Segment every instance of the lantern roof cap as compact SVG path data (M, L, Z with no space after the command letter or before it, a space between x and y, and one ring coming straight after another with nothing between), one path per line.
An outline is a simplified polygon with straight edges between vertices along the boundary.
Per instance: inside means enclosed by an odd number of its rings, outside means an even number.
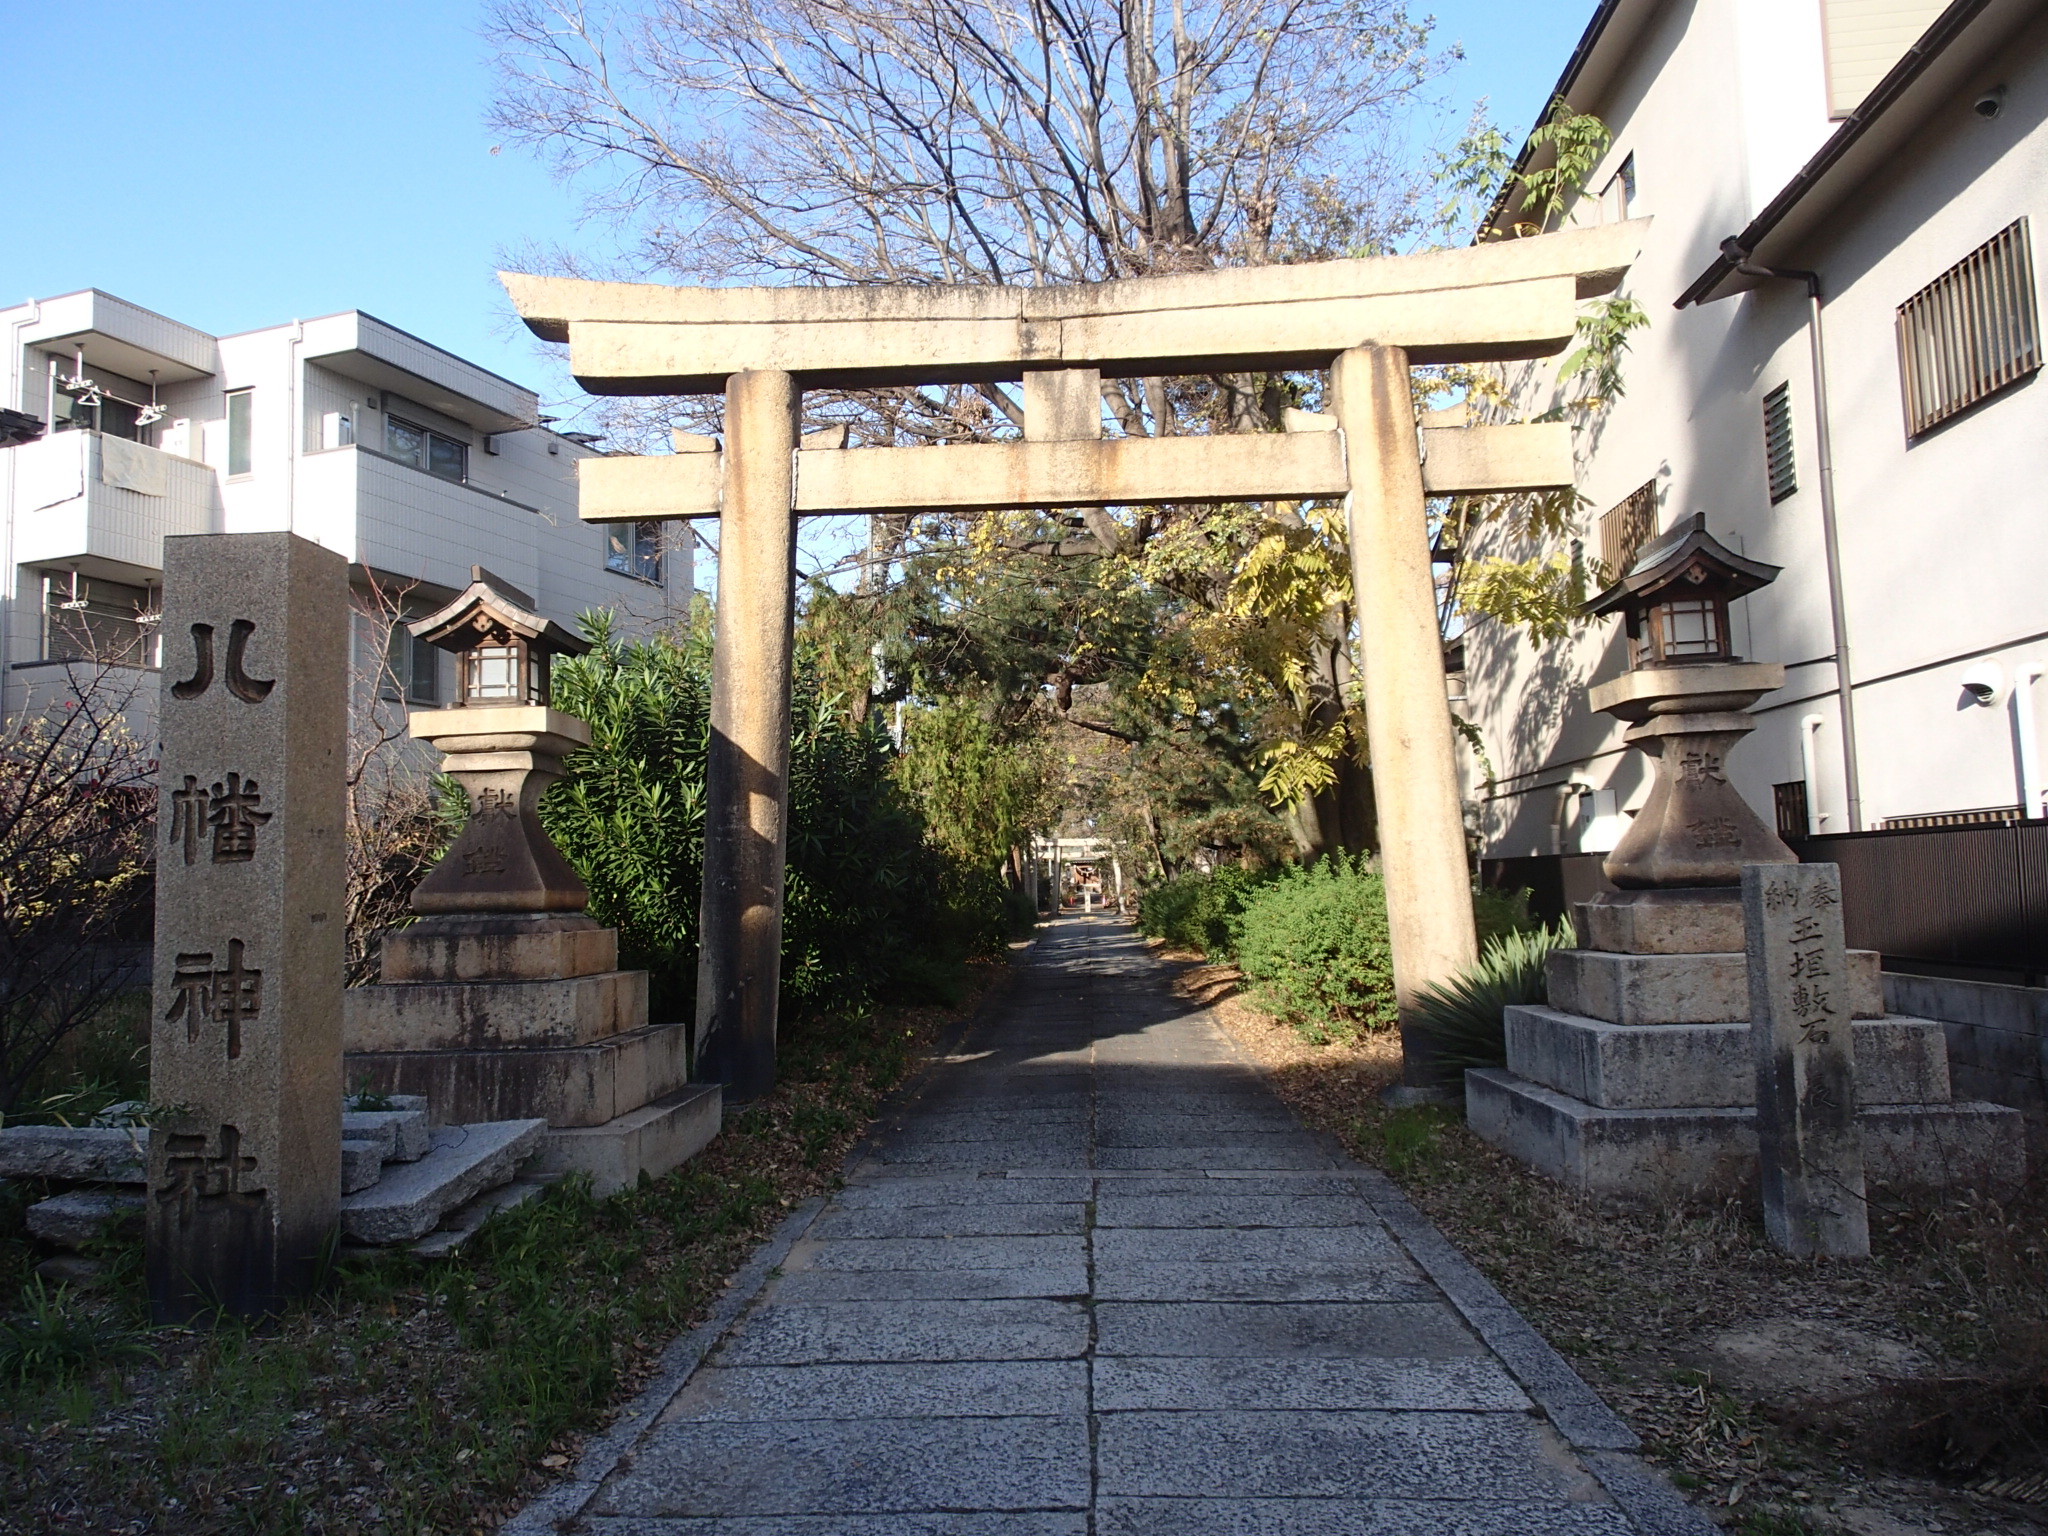
M1657 601L1667 588L1682 582L1692 588L1713 580L1718 597L1729 601L1772 583L1782 567L1750 560L1728 549L1706 531L1706 512L1699 512L1643 546L1627 571L1611 586L1588 601L1585 611L1589 616L1599 616Z
M497 628L527 643L531 649L547 654L584 655L590 648L589 643L534 610L533 598L479 565L473 565L471 583L446 606L405 626L416 640L452 651L465 651L479 644L479 637Z

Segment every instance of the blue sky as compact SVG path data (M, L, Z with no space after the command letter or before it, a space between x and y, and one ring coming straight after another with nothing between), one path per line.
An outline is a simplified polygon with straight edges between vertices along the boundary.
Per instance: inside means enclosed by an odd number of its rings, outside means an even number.
M219 335L357 307L546 393L555 381L507 310L492 274L498 252L530 242L578 242L575 196L516 148L495 154L483 119L491 85L477 4L356 0L347 6L236 2L166 6L121 0L94 7L7 5L0 91L16 130L6 193L12 227L0 232L0 304L95 286ZM1502 124L1520 131L1542 103L1593 8L1593 0L1441 0L1438 40L1462 42L1467 58L1443 88L1460 111L1483 95Z

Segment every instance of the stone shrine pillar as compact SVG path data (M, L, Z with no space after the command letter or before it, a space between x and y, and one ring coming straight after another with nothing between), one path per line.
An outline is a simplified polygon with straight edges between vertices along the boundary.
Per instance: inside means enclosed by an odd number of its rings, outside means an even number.
M1766 1230L1775 1246L1799 1256L1867 1257L1870 1253L1855 1053L1843 982L1847 976L1839 868L1831 863L1785 866L1749 865L1743 871L1752 1043L1756 1074L1762 1198Z
M150 1130L145 1264L153 1318L167 1324L219 1307L243 1317L268 1312L312 1285L320 1253L335 1233L340 1195L341 1006L345 922L343 846L349 623L346 560L291 533L175 536L164 540L163 667L150 1100L178 1110Z
M718 599L714 651L697 987L695 1076L722 1084L737 1102L759 1099L773 1087L775 1071L792 706L795 561L795 470L801 393L791 375L775 369L736 373L727 381Z

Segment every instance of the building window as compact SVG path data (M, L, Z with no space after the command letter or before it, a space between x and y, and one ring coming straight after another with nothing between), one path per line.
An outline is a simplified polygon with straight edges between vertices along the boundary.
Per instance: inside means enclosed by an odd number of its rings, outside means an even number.
M50 660L155 665L154 640L157 616L147 588L79 576L74 572L44 576L44 658Z
M383 692L385 697L420 704L432 705L439 703L440 653L435 647L414 640L403 621L392 624L387 645L386 676Z
M1906 433L1910 440L2039 369L2041 363L2038 314L2027 220L2022 217L1897 308L1896 322Z
M1611 583L1626 574L1641 548L1656 532L1657 493L1655 480L1646 483L1602 516L1599 525L1601 557Z
M1784 839L1803 838L1810 835L1807 783L1802 779L1775 784L1773 790L1777 834Z
M651 582L660 581L660 524L656 522L642 522L629 525L613 525L608 530L608 544L605 566L609 570Z
M1797 484L1792 428L1789 383L1782 383L1765 394L1763 401L1763 425L1769 498L1773 506L1796 492Z
M1604 221L1624 221L1632 217L1636 195L1636 169L1632 152L1623 161L1615 176L1610 179L1601 194Z
M229 392L226 397L227 419L227 472L230 477L249 475L252 471L252 436L253 390L245 389Z
M387 417L384 436L386 454L416 468L457 483L466 483L468 445L395 417Z

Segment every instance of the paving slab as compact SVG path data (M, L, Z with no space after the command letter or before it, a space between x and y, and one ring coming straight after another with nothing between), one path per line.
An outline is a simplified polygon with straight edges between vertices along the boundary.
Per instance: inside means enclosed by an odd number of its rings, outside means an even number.
M1087 1347L1088 1319L1079 1304L1041 1300L921 1301L911 1307L884 1300L805 1304L778 1300L758 1307L741 1323L717 1359L727 1365L862 1361L878 1362L1079 1358Z
M1056 1417L949 1418L939 1417L734 1424L672 1420L652 1428L630 1467L614 1475L600 1496L598 1512L664 1515L764 1515L943 1511L973 1508L1004 1510L1085 1509L1090 1497L1089 1425L1084 1413Z
M1213 1194L1205 1189L1184 1189L1170 1194L1125 1194L1113 1186L1103 1193L1096 1205L1096 1228L1188 1229L1193 1228L1251 1229L1275 1228L1293 1231L1380 1225L1372 1207L1356 1195L1257 1195Z
M1022 963L1006 998L948 1043L848 1165L846 1187L792 1215L709 1322L675 1346L670 1369L558 1484L503 1528L513 1536L1029 1536L1655 1536L1710 1528L1632 1453L1633 1435L1387 1180L1300 1125L1207 1013L1170 995L1165 968L1113 919L1055 923Z
M1460 1494L1556 1501L1595 1484L1590 1473L1576 1466L1539 1420L1518 1414L1439 1412L1186 1412L1101 1414L1097 1458L1099 1484L1104 1493L1149 1496L1454 1499Z
M1018 1201L997 1203L954 1203L891 1207L829 1208L810 1229L810 1239L889 1238L996 1236L1079 1236L1083 1233L1087 1207L1084 1202L1060 1203Z
M1484 1356L1456 1359L1346 1357L1330 1358L1163 1358L1098 1356L1093 1365L1093 1400L1096 1412L1285 1409L1528 1412L1531 1401L1497 1361Z
M841 1271L805 1270L786 1274L773 1283L772 1294L777 1301L808 1302L872 1300L908 1303L937 1299L952 1300L1050 1298L1087 1298L1090 1284L1087 1264L1078 1261L998 1270L916 1271L870 1270Z
M1071 1410L1088 1392L1088 1363L1076 1359L1056 1361L1008 1361L843 1365L829 1364L783 1367L715 1367L699 1370L665 1415L668 1420L705 1422L784 1421L807 1419L1018 1415L1052 1417Z
M1627 1536L1637 1530L1616 1507L1592 1504L1388 1499L1245 1499L1131 1498L1111 1496L1098 1501L1095 1536Z
M811 1241L798 1245L786 1263L785 1269L929 1271L989 1270L1086 1261L1086 1241L1078 1234L1069 1236L1041 1235L905 1237Z

